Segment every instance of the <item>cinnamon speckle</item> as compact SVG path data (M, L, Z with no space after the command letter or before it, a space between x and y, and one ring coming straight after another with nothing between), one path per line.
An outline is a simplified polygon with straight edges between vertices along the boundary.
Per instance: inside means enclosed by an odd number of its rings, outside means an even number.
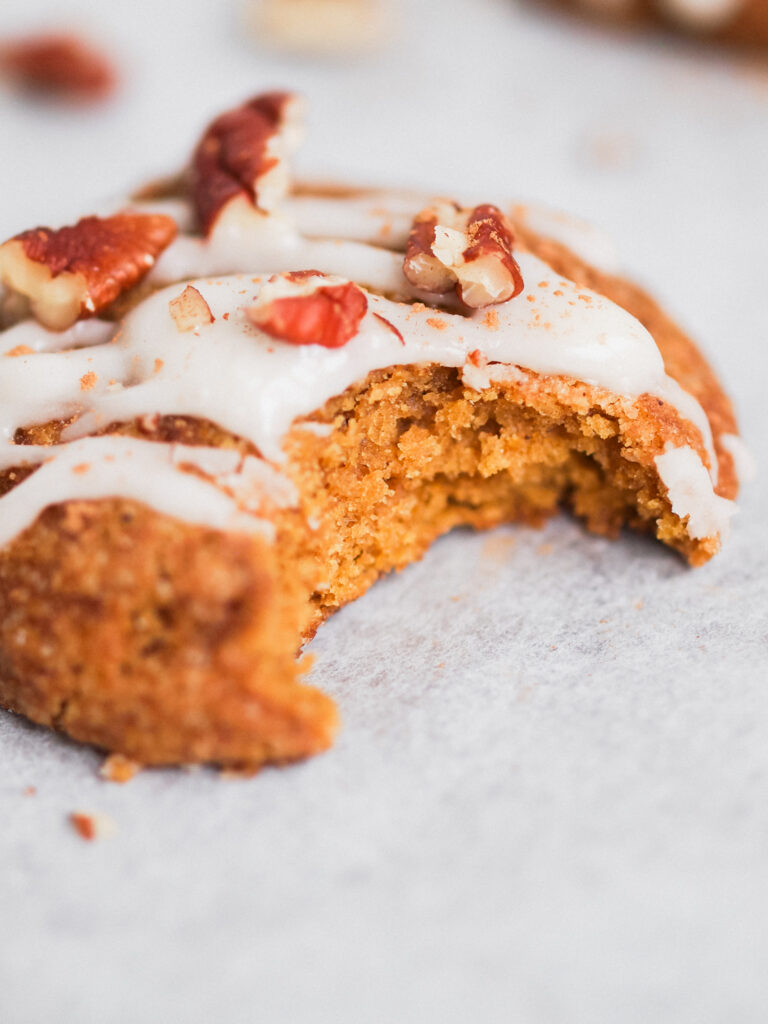
M87 391L91 390L95 387L97 380L97 374L93 371L89 371L80 378L80 386L82 391Z
M89 471L91 467L91 463L84 462L76 465L72 468L72 472L77 475L83 475Z
M25 355L33 354L34 350L28 346L23 344L20 344L4 353L7 357L15 357Z
M164 365L164 361L160 358L156 358L154 361L154 372L157 373L161 370Z
M488 310L485 315L482 321L482 326L490 330L498 330L499 326L499 321L498 312L494 310Z
M446 329L448 325L447 325L446 321L438 317L431 317L426 319L426 323L431 327L437 330L441 331Z

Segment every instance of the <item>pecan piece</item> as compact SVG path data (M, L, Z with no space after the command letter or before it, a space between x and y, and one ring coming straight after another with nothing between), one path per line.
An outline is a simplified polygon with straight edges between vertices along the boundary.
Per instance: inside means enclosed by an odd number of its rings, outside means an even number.
M75 36L63 34L42 34L17 39L0 45L0 71L16 85L27 91L75 101L88 102L101 100L114 90L116 77L110 61L94 48Z
M91 841L99 839L112 837L116 832L116 824L113 819L104 814L96 814L80 811L70 812L69 819L71 824L79 836L86 841Z
M274 277L262 288L255 304L245 311L247 318L262 331L275 338L293 345L317 344L329 348L340 348L357 334L368 307L368 301L364 292L354 283L338 278L323 275L314 271L287 274Z
M180 294L169 302L169 311L174 320L179 331L184 332L190 331L197 327L212 323L214 318L207 302L198 289L188 284Z
M77 224L56 230L42 227L20 233L0 246L0 281L12 291L27 297L34 315L45 326L55 330L64 330L79 320L91 316L108 306L120 294L141 280L154 264L157 257L175 237L177 229L173 218L157 214L122 213L106 218L92 216L81 219Z
M465 210L454 204L441 203L420 213L414 220L407 244L403 267L406 278L420 290L435 294L447 294L453 287L462 302L470 308L479 308L508 301L520 293L524 286L520 269L513 255L514 236L511 224L498 208L487 203Z
M193 156L190 178L191 195L204 235L210 234L223 208L238 196L258 211L267 213L273 210L287 192L289 183L286 162L298 143L301 104L298 97L290 93L275 92L259 95L241 106L218 116L206 130Z

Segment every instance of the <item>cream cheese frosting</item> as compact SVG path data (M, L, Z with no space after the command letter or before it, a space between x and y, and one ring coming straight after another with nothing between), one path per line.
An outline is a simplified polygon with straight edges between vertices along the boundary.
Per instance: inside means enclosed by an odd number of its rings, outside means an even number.
M42 462L38 469L3 497L0 521L0 546L7 543L33 523L40 511L57 502L105 498L117 496L145 503L161 513L188 523L217 529L260 534L270 540L274 538L274 525L259 513L264 497L264 476L273 473L264 461L250 456L242 458L236 451L159 443L112 435L86 438L67 444L48 446L18 446L16 454L4 449L0 466ZM296 499L283 476L270 489L270 497L283 497L277 504L290 505Z
M265 503L289 505L297 499L280 468L286 457L283 445L287 432L372 371L398 365L437 364L458 369L467 385L478 390L529 372L567 377L604 389L629 406L642 394L654 395L699 429L712 468L709 472L693 447L678 448L655 461L675 513L687 517L692 538L720 533L734 504L714 494L717 465L709 422L700 404L666 373L656 341L636 318L603 296L574 284L530 252L514 251L526 286L518 297L487 310L460 311L444 297L440 308L408 283L403 273L403 250L410 225L427 199L418 193L382 193L335 196L295 194L268 215L240 196L224 206L208 239L191 234L194 218L186 201L176 199L131 205L174 215L182 232L158 259L149 279L158 288L116 324L95 318L54 333L27 319L0 334L0 455L0 468L42 462L40 468L0 499L3 511L0 543L6 543L52 502L114 495L141 500L167 515L220 528L270 532L260 511ZM366 292L369 307L354 337L340 348L288 344L264 333L245 315L269 275L311 269L358 283ZM191 448L112 436L90 436L114 423L152 415L184 415L207 419L253 443L264 459ZM213 322L180 332L168 306L190 281L210 307ZM56 419L71 420L59 444L48 448L13 444L17 429ZM559 225L570 248L577 249L578 222L563 220ZM559 224L556 216L545 233L554 238Z

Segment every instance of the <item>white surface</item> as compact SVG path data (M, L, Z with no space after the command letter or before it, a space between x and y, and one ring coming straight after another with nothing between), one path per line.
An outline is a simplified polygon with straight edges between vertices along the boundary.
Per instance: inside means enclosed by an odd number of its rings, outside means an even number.
M763 1022L768 1014L768 572L764 519L768 488L766 468L745 494L727 551L703 570L689 571L671 554L644 539L596 540L565 519L540 534L518 529L444 539L425 560L339 614L317 635L313 680L340 700L345 729L331 754L244 782L219 780L213 773L151 772L120 788L97 778L98 756L7 715L0 715L0 1018L6 1024L65 1021L388 1022ZM765 449L768 79L744 61L666 41L626 40L519 10L501 0L405 4L412 29L365 63L300 62L271 56L243 38L227 4L69 5L96 34L111 39L131 77L115 106L98 114L50 114L1 96L0 225L3 234L89 211L98 199L181 162L207 116L265 85L297 85L311 97L313 127L300 161L305 171L525 197L555 203L595 220L618 239L624 261L703 342L732 392L758 463ZM88 846L73 833L65 817L74 808L106 812L118 822L116 838ZM4 0L0 30L31 25L48 4Z

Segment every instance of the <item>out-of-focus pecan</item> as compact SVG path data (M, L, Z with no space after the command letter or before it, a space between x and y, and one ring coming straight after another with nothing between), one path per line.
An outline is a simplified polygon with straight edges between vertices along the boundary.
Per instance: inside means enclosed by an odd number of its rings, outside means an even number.
M64 330L80 319L91 316L108 306L116 297L141 280L154 264L157 257L175 237L177 228L172 218L158 214L151 215L127 212L104 218L92 216L84 218L74 225L55 230L42 227L20 233L0 246L0 281L10 290L28 298L34 315L43 325L56 330Z
M255 304L244 311L248 319L261 330L273 337L290 344L299 345L317 344L329 348L340 348L357 334L368 307L367 295L352 282L311 271L276 276L263 286Z
M16 85L26 91L79 102L91 102L101 100L112 92L116 83L116 75L110 62L104 55L76 36L67 34L41 34L22 38L0 44L0 73Z
M423 211L415 218L408 241L403 266L405 277L416 287L431 294L446 294L454 288L462 302L470 308L478 308L507 301L520 293L524 286L520 269L513 255L514 237L511 224L498 208L487 203L465 210L455 204L441 203Z
M190 177L191 194L201 227L206 235L210 234L223 208L237 197L244 198L259 211L271 212L288 191L287 159L295 149L300 137L302 103L295 94L282 92L261 94L237 108L219 115L206 130L193 155Z

